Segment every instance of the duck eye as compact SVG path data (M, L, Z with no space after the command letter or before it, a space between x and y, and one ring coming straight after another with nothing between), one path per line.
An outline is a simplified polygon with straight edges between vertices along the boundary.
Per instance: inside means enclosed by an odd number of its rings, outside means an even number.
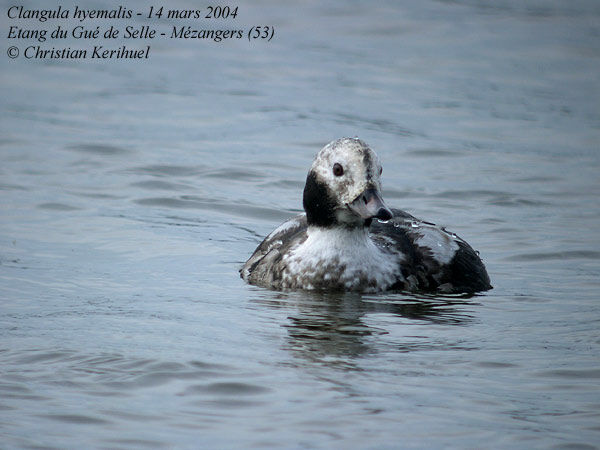
M333 174L338 177L343 175L344 174L344 170L342 166L338 163L335 163L333 167Z

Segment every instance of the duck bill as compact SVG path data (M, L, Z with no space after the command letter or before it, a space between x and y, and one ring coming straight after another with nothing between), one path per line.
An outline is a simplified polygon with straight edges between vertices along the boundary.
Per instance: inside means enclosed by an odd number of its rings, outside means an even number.
M370 188L367 189L348 205L348 208L363 219L365 220L375 218L382 220L390 220L393 216L393 214L389 208L384 203L378 190Z

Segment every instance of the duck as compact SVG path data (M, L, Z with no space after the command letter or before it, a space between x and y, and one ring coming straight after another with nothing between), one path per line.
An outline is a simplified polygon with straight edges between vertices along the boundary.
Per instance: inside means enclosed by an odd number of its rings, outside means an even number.
M467 242L443 227L421 220L402 210L388 207L382 197L382 165L376 153L363 141L357 138L342 138L330 142L317 153L308 173L303 193L303 207L305 212L289 219L275 229L263 240L240 270L240 277L250 284L277 290L302 290L374 293L390 291L453 294L472 294L491 289L490 278L479 255Z

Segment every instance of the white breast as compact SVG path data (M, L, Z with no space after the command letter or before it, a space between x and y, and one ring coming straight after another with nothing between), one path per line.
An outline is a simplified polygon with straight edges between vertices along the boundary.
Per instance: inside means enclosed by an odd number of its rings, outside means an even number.
M307 231L307 239L283 258L285 269L282 275L283 287L309 289L325 288L329 285L335 285L345 290L378 291L387 289L397 281L401 280L398 268L402 255L397 254L385 253L377 247L369 237L367 229L348 229L339 227L328 229L309 227Z

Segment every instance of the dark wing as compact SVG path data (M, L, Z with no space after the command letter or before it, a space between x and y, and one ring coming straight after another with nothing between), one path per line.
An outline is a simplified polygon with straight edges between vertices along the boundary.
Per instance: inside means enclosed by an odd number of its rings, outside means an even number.
M392 209L394 216L389 222L373 221L370 230L371 237L379 247L388 252L401 252L404 256L400 266L405 282L395 288L407 290L436 291L451 293L470 293L490 289L489 278L482 262L477 253L461 238L432 223L422 221L403 211L396 209Z
M306 238L307 222L305 214L301 214L288 220L282 224L265 238L241 269L240 274L243 279L252 284L268 287L277 288L281 281L281 274L283 267L281 263L282 256L291 248L296 246L303 242Z
M477 252L467 243L463 239L457 240L459 247L449 265L445 267L444 273L441 282L452 286L451 292L460 293L471 293L488 290L492 288L490 281L489 276L483 263Z

